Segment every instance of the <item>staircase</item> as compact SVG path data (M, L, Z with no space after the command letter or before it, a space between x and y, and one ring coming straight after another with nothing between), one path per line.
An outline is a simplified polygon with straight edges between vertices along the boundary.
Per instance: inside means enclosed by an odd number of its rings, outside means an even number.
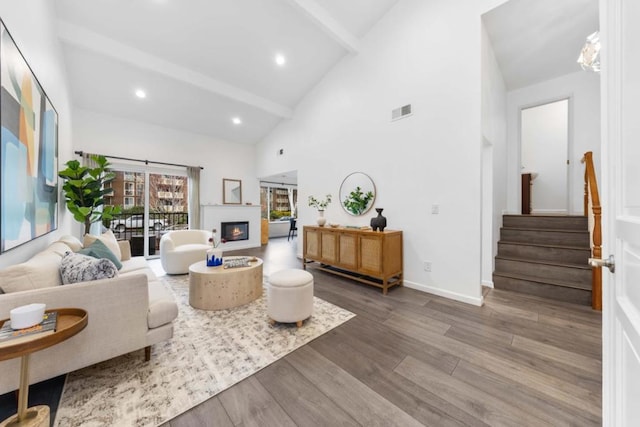
M591 305L592 283L592 268L587 264L590 254L590 244L587 217L581 216L507 215L504 214L493 277L494 287L578 304Z

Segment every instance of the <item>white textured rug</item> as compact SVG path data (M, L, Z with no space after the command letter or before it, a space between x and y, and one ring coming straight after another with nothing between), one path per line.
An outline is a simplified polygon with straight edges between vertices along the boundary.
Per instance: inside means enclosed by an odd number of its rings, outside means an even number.
M266 296L246 306L220 311L203 311L192 308L188 302L188 276L166 276L161 279L173 290L179 305L179 316L174 322L174 339L153 346L151 361L145 364L142 350L119 357L69 374L65 385L54 426L153 426L163 423L197 405L256 372L303 345L352 318L356 315L315 297L313 316L299 329L294 325L269 325L266 315Z

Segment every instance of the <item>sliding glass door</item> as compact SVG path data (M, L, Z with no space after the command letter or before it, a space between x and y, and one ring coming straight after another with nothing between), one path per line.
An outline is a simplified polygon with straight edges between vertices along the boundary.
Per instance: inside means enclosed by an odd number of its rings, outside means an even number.
M174 170L144 167L143 168L126 165L114 165L112 169L117 174L111 185L114 191L107 204L122 206L122 213L108 223L102 225L111 229L119 240L129 240L133 256L143 256L148 257L159 256L159 242L162 235L171 230L188 229L188 179L185 172Z

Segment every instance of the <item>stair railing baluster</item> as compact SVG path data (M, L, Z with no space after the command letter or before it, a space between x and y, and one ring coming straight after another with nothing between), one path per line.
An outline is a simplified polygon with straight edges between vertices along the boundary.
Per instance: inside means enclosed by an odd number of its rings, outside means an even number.
M593 221L593 227L591 231L592 243L591 241L592 258L601 258L602 254L601 211L602 211L600 203L597 182L593 160L593 153L590 151L585 153L581 161L585 166L585 187L584 206L585 216L589 216L590 220L589 222ZM592 267L592 309L602 311L602 267ZM588 208L591 204L591 209Z

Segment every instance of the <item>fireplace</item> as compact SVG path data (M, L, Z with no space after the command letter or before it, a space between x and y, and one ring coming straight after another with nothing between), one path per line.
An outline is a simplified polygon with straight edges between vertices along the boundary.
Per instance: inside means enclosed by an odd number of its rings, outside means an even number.
M249 240L249 221L237 221L235 222L221 222L221 238L227 241L234 241Z

